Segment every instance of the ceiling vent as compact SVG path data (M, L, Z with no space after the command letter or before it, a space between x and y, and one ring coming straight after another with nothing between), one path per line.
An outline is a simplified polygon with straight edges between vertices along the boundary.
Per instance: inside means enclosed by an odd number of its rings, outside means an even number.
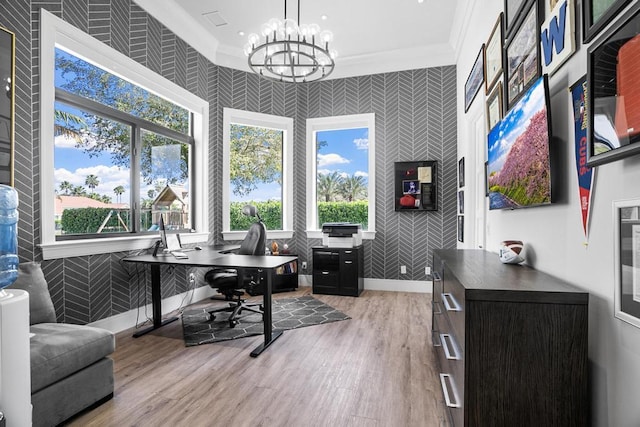
M220 27L228 24L228 23L222 16L219 11L212 11L214 12L210 12L202 14L203 18L204 17L217 27Z

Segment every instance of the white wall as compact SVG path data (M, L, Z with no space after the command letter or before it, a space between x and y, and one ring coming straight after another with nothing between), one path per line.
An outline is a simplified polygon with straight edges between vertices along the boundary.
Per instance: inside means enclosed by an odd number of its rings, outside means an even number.
M499 242L505 239L519 239L526 243L527 262L534 267L568 281L590 293L589 348L592 418L593 426L640 426L640 405L636 402L640 391L640 330L614 318L614 231L612 203L617 200L640 198L640 156L597 167L592 204L589 241L586 245L582 229L573 146L573 113L568 88L587 72L587 45L583 45L579 39L574 56L549 79L553 135L557 138L554 142L560 166L554 171L557 175L556 187L551 190L560 198L554 205L510 211L486 211L486 239L488 251L496 252ZM467 167L465 193L465 242L458 247L475 248L473 224L474 206L470 199L470 189L475 188L473 167L483 167L484 159L474 159L474 128L476 119L484 114L484 90L479 94L468 112L464 113L464 84L482 43L486 41L494 23L504 4L504 0L477 0L468 4L473 10L458 50L458 157L464 156ZM576 10L576 24L581 27L581 1ZM582 32L580 27L578 34L581 40Z

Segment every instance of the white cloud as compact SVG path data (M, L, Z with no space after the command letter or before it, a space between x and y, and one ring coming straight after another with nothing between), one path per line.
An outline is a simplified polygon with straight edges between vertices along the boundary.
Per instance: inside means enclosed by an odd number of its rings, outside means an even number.
M369 146L369 139L367 138L358 138L353 140L354 145L355 145L358 150L368 150Z
M355 173L354 171L354 176L363 176L361 177L367 178L369 176L367 172L363 171L356 171Z
M59 184L64 181L68 181L75 186L84 186L89 191L85 184L86 176L93 175L97 176L99 180L99 184L93 191L99 194L109 196L116 202L116 197L113 191L114 188L121 185L125 188L125 193L121 196L121 200L128 200L130 187L130 177L129 170L123 169L116 166L98 165L92 167L80 168L73 171L62 168L54 170L55 188L59 191Z
M328 154L318 154L317 158L318 162L318 167L322 167L330 165L339 164L345 164L351 161L335 153L330 153Z

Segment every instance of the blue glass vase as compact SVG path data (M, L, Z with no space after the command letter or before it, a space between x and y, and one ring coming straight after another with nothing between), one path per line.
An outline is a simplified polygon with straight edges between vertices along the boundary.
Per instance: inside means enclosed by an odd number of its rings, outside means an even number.
M19 262L17 252L18 242L17 244L18 200L18 193L14 188L9 186L0 184L0 289L3 289L15 282L18 276L18 268Z

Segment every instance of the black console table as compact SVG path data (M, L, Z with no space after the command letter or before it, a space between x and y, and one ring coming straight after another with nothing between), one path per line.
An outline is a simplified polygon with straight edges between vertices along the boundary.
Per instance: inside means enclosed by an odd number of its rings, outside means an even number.
M588 294L559 279L525 266L502 264L496 254L478 250L436 250L433 257L432 339L440 370L440 382L453 426L588 426L589 414L587 339L588 335Z
M333 248L321 246L312 248L313 260L313 282L312 287L313 293L320 294L326 294L350 296L359 296L363 290L364 286L364 251L363 246L359 246L351 248Z

